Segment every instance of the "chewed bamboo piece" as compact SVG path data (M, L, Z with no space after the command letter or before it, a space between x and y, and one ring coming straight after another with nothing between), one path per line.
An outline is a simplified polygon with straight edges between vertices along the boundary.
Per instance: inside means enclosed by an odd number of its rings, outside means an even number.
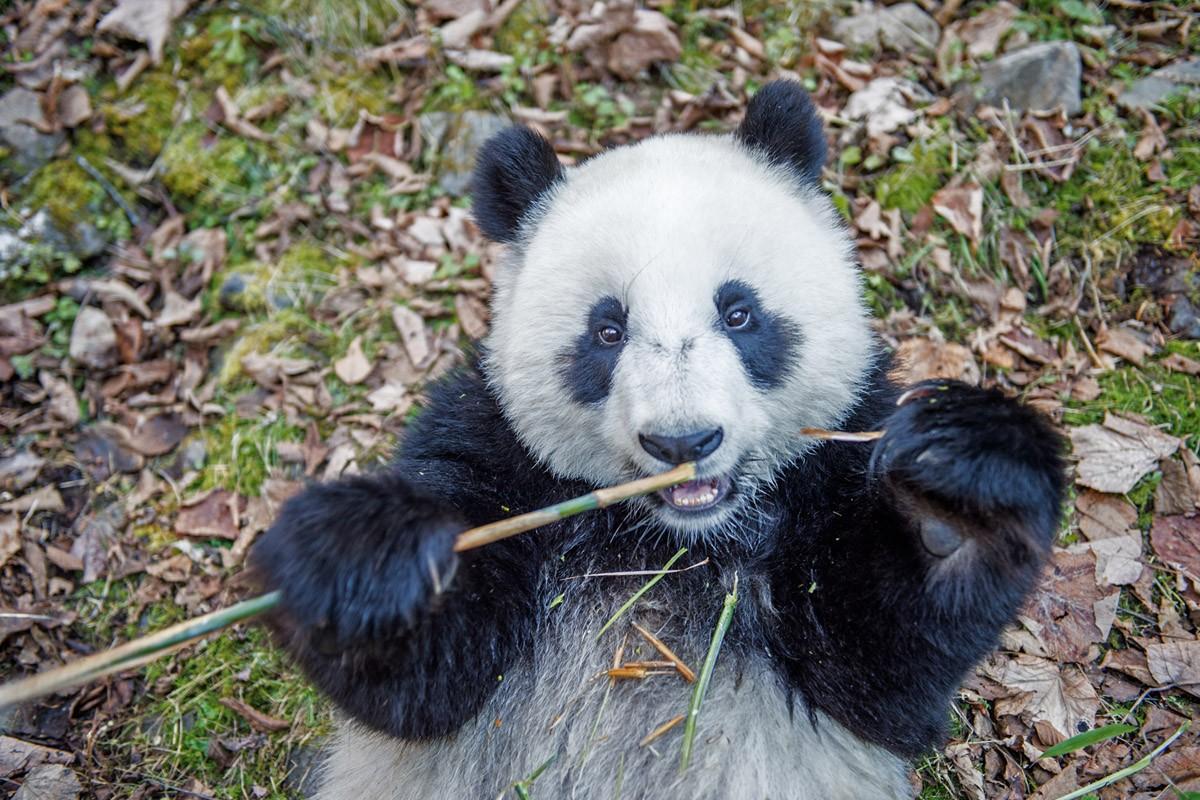
M881 430L860 432L852 432L834 431L818 428L805 427L801 429L801 434L813 438L824 440L850 442L868 442L877 440L884 436L885 431Z
M142 665L223 628L270 611L279 604L282 594L275 591L178 624L103 652L81 658L64 666L0 686L0 709L83 684L114 673ZM696 464L688 462L660 474L599 490L549 507L471 529L459 534L453 549L460 552L476 548L585 512L602 508L691 480L696 476Z

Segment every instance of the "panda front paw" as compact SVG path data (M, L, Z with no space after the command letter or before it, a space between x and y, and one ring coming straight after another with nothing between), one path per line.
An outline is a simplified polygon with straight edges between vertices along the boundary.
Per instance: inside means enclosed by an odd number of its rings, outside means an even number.
M276 521L255 545L250 556L250 567L266 589L282 591L282 602L272 621L292 650L303 657L312 651L332 656L342 648L377 639L394 639L436 609L437 602L452 583L459 559L452 549L456 534L467 528L454 512L435 499L421 494L395 473L383 473L312 486L286 502Z
M926 548L938 556L952 552L961 538L1013 523L1048 544L1057 524L1064 488L1063 439L1040 413L994 390L983 389L952 381L930 381L916 385L902 395L898 407L885 423L886 433L877 444L871 460L876 474L881 475L918 522Z

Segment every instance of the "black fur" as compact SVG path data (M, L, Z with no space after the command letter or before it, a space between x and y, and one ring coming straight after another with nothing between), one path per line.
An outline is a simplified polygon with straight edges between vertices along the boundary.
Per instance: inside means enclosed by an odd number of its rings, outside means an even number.
M530 211L563 177L562 168L550 143L528 127L515 126L487 140L478 155L471 186L473 215L479 227L488 237L497 242L511 242L518 238L521 226Z
M743 121L736 131L736 136L744 145L765 153L772 163L791 168L803 183L819 186L821 171L827 156L827 145L822 123L808 94L798 82L786 80L778 80L764 85L750 101Z
M585 327L577 337L574 348L560 355L560 376L575 401L585 404L599 403L607 397L610 390L612 377L622 348L621 344L604 344L598 337L598 330L607 325L611 325L623 331L626 321L626 311L618 299L610 296L599 299L589 311Z
M862 737L903 756L915 755L943 737L949 699L967 669L988 651L1033 584L1055 533L1064 484L1060 437L1038 414L997 393L950 382L925 385L902 406L880 362L846 430L887 429L878 445L827 442L789 468L762 500L762 519L777 520L750 545L700 541L688 558L709 557L718 576L738 570L744 586L770 589L745 592L727 641L732 653L772 654L785 685ZM368 724L401 737L424 738L454 731L480 710L504 669L532 658L538 615L549 613L536 592L537 576L574 568L562 558L643 566L661 564L676 545L663 538L613 542L638 513L628 506L595 513L467 553L457 560L448 550L453 531L573 497L586 487L554 479L522 449L475 365L443 380L406 440L397 463L380 475L311 488L291 502L251 554L266 587L284 590L283 611L272 620L283 642L318 686L346 711ZM692 570L655 589L667 609L720 602L707 570ZM704 653L711 628L701 628L680 645L690 653ZM955 533L936 540L944 558L932 554L926 530L931 520Z
M763 306L756 291L743 281L726 281L720 286L714 299L718 314L716 328L731 340L753 385L762 390L778 387L788 376L789 366L794 363L802 338L799 326L783 316L768 312ZM729 311L739 307L750 310L750 321L743 329L729 329L724 321Z

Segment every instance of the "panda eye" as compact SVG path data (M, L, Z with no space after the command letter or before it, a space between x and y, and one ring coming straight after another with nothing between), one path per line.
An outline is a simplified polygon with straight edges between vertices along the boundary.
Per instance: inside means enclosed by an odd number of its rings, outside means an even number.
M751 312L748 308L739 307L731 310L726 313L724 320L726 327L732 330L737 330L746 328L749 324L751 320Z
M622 329L612 324L608 324L600 328L597 332L598 339L602 345L611 346L619 344L623 341L624 333Z

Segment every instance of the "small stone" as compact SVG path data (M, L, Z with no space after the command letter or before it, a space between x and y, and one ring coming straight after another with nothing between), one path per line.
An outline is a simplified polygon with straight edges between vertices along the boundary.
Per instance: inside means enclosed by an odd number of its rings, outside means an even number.
M6 157L0 160L0 174L6 173L12 178L17 178L35 170L50 160L66 135L61 131L50 134L43 133L24 120L43 121L44 117L39 100L39 95L24 88L14 88L0 98L0 146L10 151Z
M1168 321L1168 326L1172 333L1183 338L1194 340L1200 340L1200 313L1188 297L1184 295L1178 295L1171 304Z
M961 103L971 106L980 103L1002 108L1005 99L1013 110L1051 110L1062 106L1071 116L1082 111L1081 92L1082 65L1078 47L1072 42L1048 42L1030 46L1008 54L982 67L980 83L960 93L956 99Z
M117 337L112 322L102 310L91 306L85 306L79 310L72 329L69 347L70 357L85 366L96 369L105 369L117 364Z
M1134 82L1116 98L1119 105L1127 109L1147 109L1160 104L1176 94L1183 92L1200 93L1200 58L1174 62L1159 69L1149 75Z
M82 788L76 775L69 769L61 765L43 765L34 768L27 773L22 784L13 796L13 800L76 800L82 792Z
M466 111L461 113L433 112L421 115L418 119L418 126L424 140L431 150L438 153L437 170L441 187L451 195L461 196L467 192L478 151L489 138L510 126L509 120L499 115L480 111Z
M107 246L108 240L102 232L89 222L83 220L77 221L70 230L65 230L54 220L46 209L40 209L25 222L17 234L26 244L39 243L50 247L57 252L75 255L83 261L101 254Z
M940 29L936 20L914 3L907 2L881 9L877 9L839 20L833 25L833 37L851 48L872 47L902 52L915 49L934 50L940 38Z
M219 289L218 298L222 307L233 310L241 309L242 302L241 297L246 290L248 285L247 278L243 274L234 272L226 276Z

